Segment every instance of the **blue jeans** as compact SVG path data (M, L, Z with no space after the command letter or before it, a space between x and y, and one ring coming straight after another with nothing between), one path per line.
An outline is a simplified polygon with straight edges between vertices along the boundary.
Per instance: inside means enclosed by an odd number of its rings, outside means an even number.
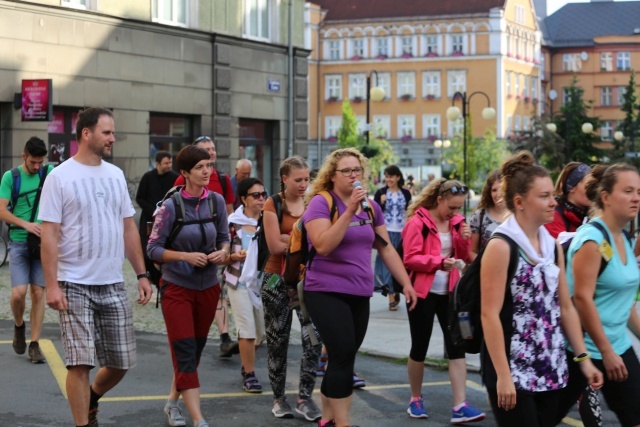
M393 288L392 277L391 273L386 267L383 262L381 258L377 255L376 257L374 274L375 272L374 282L377 282L376 277L379 279L382 284L389 287L389 294L392 295L395 293ZM390 243L397 248L402 240L401 233L399 232L389 232ZM374 287L380 284L378 283L374 283Z
M32 258L28 251L26 242L16 242L10 241L8 245L9 251L9 258L11 281L11 287L33 284L43 287L45 286L43 271L41 260Z

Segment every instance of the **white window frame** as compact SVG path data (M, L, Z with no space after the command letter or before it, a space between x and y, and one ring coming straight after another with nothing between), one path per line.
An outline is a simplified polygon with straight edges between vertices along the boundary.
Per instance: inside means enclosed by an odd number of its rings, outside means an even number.
M426 55L431 54L438 55L440 50L439 47L440 41L440 37L435 34L430 34L425 36L424 40L425 44L425 50L424 54Z
M624 97L626 93L626 86L618 86L617 89L617 105L621 106L622 105L624 104Z
M517 5L516 3L515 8L515 19L516 23L523 24L525 23L525 8L521 5Z
M59 4L63 7L66 7L83 10L96 10L96 0L61 0Z
M362 73L355 74L348 74L348 85L349 83L348 91L348 95L350 100L354 100L357 96L363 100L367 100L366 87L366 74Z
M411 114L405 115L398 115L398 139L402 139L403 137L408 136L412 139L416 138L415 137L415 115Z
M447 72L448 96L450 99L457 92L465 93L466 89L466 70L450 70Z
M423 71L422 76L422 97L426 98L430 95L437 99L441 97L441 71Z
M514 126L514 132L518 132L521 131L521 116L519 115L515 115Z
M630 65L630 52L618 52L617 55L617 59L616 63L618 72L619 71L628 71L631 69Z
M604 140L609 141L613 139L613 131L614 133L613 123L610 121L602 121L601 124L600 130L601 138Z
M251 39L265 41L272 41L272 34L276 33L275 29L277 26L273 19L276 15L272 9L273 5L273 0L243 0L243 36ZM267 21L268 21L267 36L263 35L262 20L264 16L260 16L260 12L257 20L258 24L257 35L252 34L251 21L251 15L248 13L249 3L254 1L257 2L258 9L264 13L266 13Z
M613 104L613 88L611 87L601 87L600 90L601 106L612 106Z
M507 73L506 71L506 76L505 80L506 84L506 93L509 97L509 95L513 95L512 90L512 78L513 72L509 71Z
M387 140L390 136L390 124L391 120L389 115L374 115L372 125L373 123L373 132L376 136Z
M566 87L562 89L562 105L565 105L569 100L569 88L566 88Z
M353 57L357 56L361 58L365 58L365 42L364 38L355 38L351 40L352 49L351 50L352 54L351 56Z
M512 126L513 128L513 116L511 115L507 115L506 120L506 128L505 137L508 137L513 131Z
M399 98L405 95L409 95L413 98L415 98L415 72L412 71L408 72L397 72L397 94L398 98Z
M342 116L325 116L325 139L329 139L333 137L337 137L340 127L342 123Z
M389 39L386 35L381 37L376 38L376 56L381 55L383 55L387 57L390 57L389 46L390 46Z
M613 64L613 56L612 52L602 52L600 55L600 70L603 71L614 71Z
M454 137L462 136L462 134L464 130L464 121L461 117L456 120L448 120L448 131L447 133L453 137Z
M529 131L530 129L530 123L531 121L529 116L524 116L523 119L523 131Z
M441 116L438 114L423 114L422 118L422 122L423 138L426 139L430 137L430 136L434 137L439 138L441 134Z
M155 22L168 25L184 27L189 27L190 19L194 11L190 9L193 7L191 0L152 0L152 21ZM164 17L159 17L159 11L164 10L164 3L170 2L172 6L172 17L168 18ZM185 21L181 22L175 19L175 17L178 12L177 8L180 3L184 3L185 13ZM248 18L245 15L246 21L244 22L248 22ZM259 1L267 1L265 0L256 0ZM243 26L243 32L244 30L244 24Z
M331 39L327 41L328 57L329 60L340 60L342 57L342 46L343 42L339 39Z
M391 92L391 73L387 72L379 73L378 72L377 86L384 89L385 95L385 99L390 99L392 95ZM371 81L372 87L376 86L376 81L375 76L371 76Z
M410 35L404 35L400 36L399 43L400 51L400 55L410 54L412 56L416 56L415 48L414 43L414 36Z
M530 96L530 88L529 90L530 84L530 76L526 75L523 75L523 96L526 98Z
M532 76L531 79L531 96L532 100L534 100L538 98L538 78L534 76Z
M520 73L514 73L515 77L514 90L516 97L521 95L520 90Z
M342 100L342 75L336 74L326 74L325 77L325 100L334 97L338 100Z
M465 54L466 52L465 46L466 34L462 33L458 33L450 35L450 39L451 47L450 45L451 54L458 52Z

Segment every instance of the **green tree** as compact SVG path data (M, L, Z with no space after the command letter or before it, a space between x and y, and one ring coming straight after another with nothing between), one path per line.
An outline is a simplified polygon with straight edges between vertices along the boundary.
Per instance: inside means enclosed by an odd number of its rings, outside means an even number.
M387 140L382 137L382 128L380 127L371 131L369 144L367 144L365 136L358 133L358 125L356 117L348 100L345 100L342 107L343 113L341 126L338 131L338 147L343 148L352 147L356 148L369 158L369 164L372 176L367 178L371 181L373 176L379 176L381 170L388 165L396 163L397 159L392 146Z
M468 182L463 183L477 191L481 190L484 184L487 174L493 170L499 168L502 162L509 154L507 141L497 139L495 133L491 130L487 130L482 138L474 138L471 133L472 123L470 115L467 119L467 170ZM448 163L452 164L452 171L450 176L460 180L464 181L464 144L462 135L458 135L453 138L451 147L444 156Z
M625 89L627 89L623 97L624 101L620 109L625 113L625 117L616 129L622 131L625 137L622 141L614 141L615 149L611 156L613 161L621 160L624 156L625 151L636 151L635 140L640 123L640 114L637 113L640 108L638 101L638 97L636 92L635 71L632 69L629 82Z
M586 163L592 163L594 158L599 159L602 155L601 150L594 146L594 142L601 140L596 135L596 131L600 126L599 118L587 116L588 111L592 108L593 100L583 101L584 89L578 85L578 79L574 76L571 85L565 89L566 93L566 101L562 106L560 110L561 114L554 117L553 120L557 127L557 133L564 141L564 149L562 163L566 163L570 161L578 161ZM582 133L582 125L587 122L593 124L593 133L588 134Z
M556 133L549 131L546 126L546 122L541 116L533 116L531 121L532 125L530 130L517 132L509 136L508 140L511 151L516 152L522 150L527 150L531 152L541 165L551 172L560 171L564 165L564 140Z

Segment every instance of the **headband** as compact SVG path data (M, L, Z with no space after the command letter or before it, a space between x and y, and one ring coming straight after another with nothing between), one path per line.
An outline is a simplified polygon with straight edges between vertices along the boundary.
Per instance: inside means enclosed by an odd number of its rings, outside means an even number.
M564 193L566 194L572 190L585 176L591 173L591 169L587 164L582 163L571 172L565 182L564 187Z

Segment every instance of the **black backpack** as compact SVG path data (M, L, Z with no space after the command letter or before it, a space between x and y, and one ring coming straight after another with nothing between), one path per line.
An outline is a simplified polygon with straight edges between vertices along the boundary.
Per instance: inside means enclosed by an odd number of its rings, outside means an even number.
M263 272L270 255L266 239L266 235L263 228L263 217L264 213L262 211L258 220L256 232L253 238L255 241L257 238L258 248L258 271ZM279 225L281 224L283 218L282 203L282 197L277 193L270 197L273 201Z
M481 321L481 297L480 276L481 262L485 248L483 248L476 258L467 268L466 272L459 279L450 298L449 323L449 331L453 344L467 353L475 354L480 352L483 339L483 333ZM510 237L501 233L494 233L490 239L499 238L507 242L510 247L510 256L508 264L505 300L503 311L511 308L511 299L510 284L516 273L519 256L519 247Z

